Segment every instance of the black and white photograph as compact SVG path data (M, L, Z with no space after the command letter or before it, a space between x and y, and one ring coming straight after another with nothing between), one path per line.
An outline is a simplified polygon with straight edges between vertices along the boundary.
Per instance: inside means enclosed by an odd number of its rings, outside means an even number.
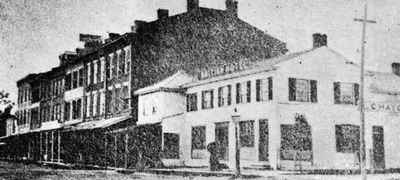
M80 179L97 180L206 180L210 179L225 180L400 180L400 0L0 0L0 180L76 180Z

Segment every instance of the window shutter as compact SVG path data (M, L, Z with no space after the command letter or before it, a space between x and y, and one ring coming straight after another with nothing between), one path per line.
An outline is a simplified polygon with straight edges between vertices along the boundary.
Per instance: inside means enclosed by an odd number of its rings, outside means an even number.
M251 81L247 81L246 86L247 86L246 91L247 91L246 94L248 104L250 101L251 103Z
M260 99L261 95L261 86L260 88L261 84L261 80L259 79L257 79L256 82L256 102L259 102L261 98Z
M205 93L206 92L202 91L202 109L206 108L205 107Z
M336 104L340 104L340 93L341 95L340 88L340 82L334 82L334 103Z
M268 99L271 100L273 99L273 81L272 77L269 77L268 80Z
M311 102L317 102L318 100L317 95L318 97L317 92L317 81L315 80L310 80L311 96Z
M227 99L227 105L231 105L232 97L231 96L231 92L232 86L230 85L226 86L228 87L227 90L228 91L227 94L228 92Z
M186 95L186 107L188 113L190 111L189 108L190 99L189 98L190 95L188 95L190 94Z
M238 83L236 85L236 102L237 104L241 103L240 100L241 100L240 96L241 92L241 85L242 84Z
M214 106L214 95L213 90L210 91L211 101L210 99L211 103L210 101L211 106L209 107L213 108Z
M289 89L289 101L295 101L296 99L296 79L294 78L289 78L289 85L288 83Z
M359 92L360 94L359 89L359 84L355 83L354 86L355 101L355 105L358 105L359 97Z

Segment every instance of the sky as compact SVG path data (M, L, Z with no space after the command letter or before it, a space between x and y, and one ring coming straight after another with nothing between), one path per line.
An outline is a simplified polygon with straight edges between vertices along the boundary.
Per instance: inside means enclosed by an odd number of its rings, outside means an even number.
M0 89L9 92L12 100L16 101L17 97L16 81L31 73L47 71L59 64L58 55L67 50L73 50L84 45L79 41L79 33L99 34L105 36L109 32L123 33L130 31L130 27L135 20L145 20L150 21L156 19L156 9L161 8L169 9L171 15L186 12L186 0L0 0ZM361 30L361 24L352 19L362 17L364 0L239 0L239 17L262 30L286 43L290 52L294 52L312 48L312 34L317 32L328 34L328 46L340 53L352 61L359 62L360 58ZM379 71L390 71L390 64L395 61L400 62L400 0L368 0L368 18L378 22L367 26L366 51L366 65L368 69ZM225 9L225 0L200 0L200 6L218 9Z

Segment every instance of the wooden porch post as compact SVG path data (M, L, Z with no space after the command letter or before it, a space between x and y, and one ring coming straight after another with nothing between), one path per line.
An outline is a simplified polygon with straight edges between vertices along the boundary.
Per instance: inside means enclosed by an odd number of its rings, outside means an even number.
M117 134L114 134L114 167L117 167Z
M39 161L41 161L43 156L42 153L43 149L42 151L42 132L39 132Z
M45 159L43 160L47 161L48 157L47 158L48 154L48 132L45 132Z
M54 131L51 131L51 152L50 150L51 154L51 160L53 163L54 157Z
M128 130L125 135L125 168L128 168L128 154L129 152L128 147L128 143L129 137Z
M108 142L107 138L107 134L105 132L104 134L104 161L105 165L104 163L106 170L107 168L108 161L107 163L108 160L107 157L107 140Z
M61 131L59 130L57 134L58 134L58 158L57 162L60 163L61 161L61 156L60 158L61 152Z

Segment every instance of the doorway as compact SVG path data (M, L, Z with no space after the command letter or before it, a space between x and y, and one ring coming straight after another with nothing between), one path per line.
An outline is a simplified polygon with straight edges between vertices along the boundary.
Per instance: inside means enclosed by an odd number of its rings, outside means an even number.
M373 164L375 169L384 169L385 167L385 161L384 142L384 130L382 126L373 126Z
M229 150L229 139L228 141L229 133L229 122L224 122L220 123L216 123L215 126L215 141L217 145L218 151L218 156L220 160L228 160Z

